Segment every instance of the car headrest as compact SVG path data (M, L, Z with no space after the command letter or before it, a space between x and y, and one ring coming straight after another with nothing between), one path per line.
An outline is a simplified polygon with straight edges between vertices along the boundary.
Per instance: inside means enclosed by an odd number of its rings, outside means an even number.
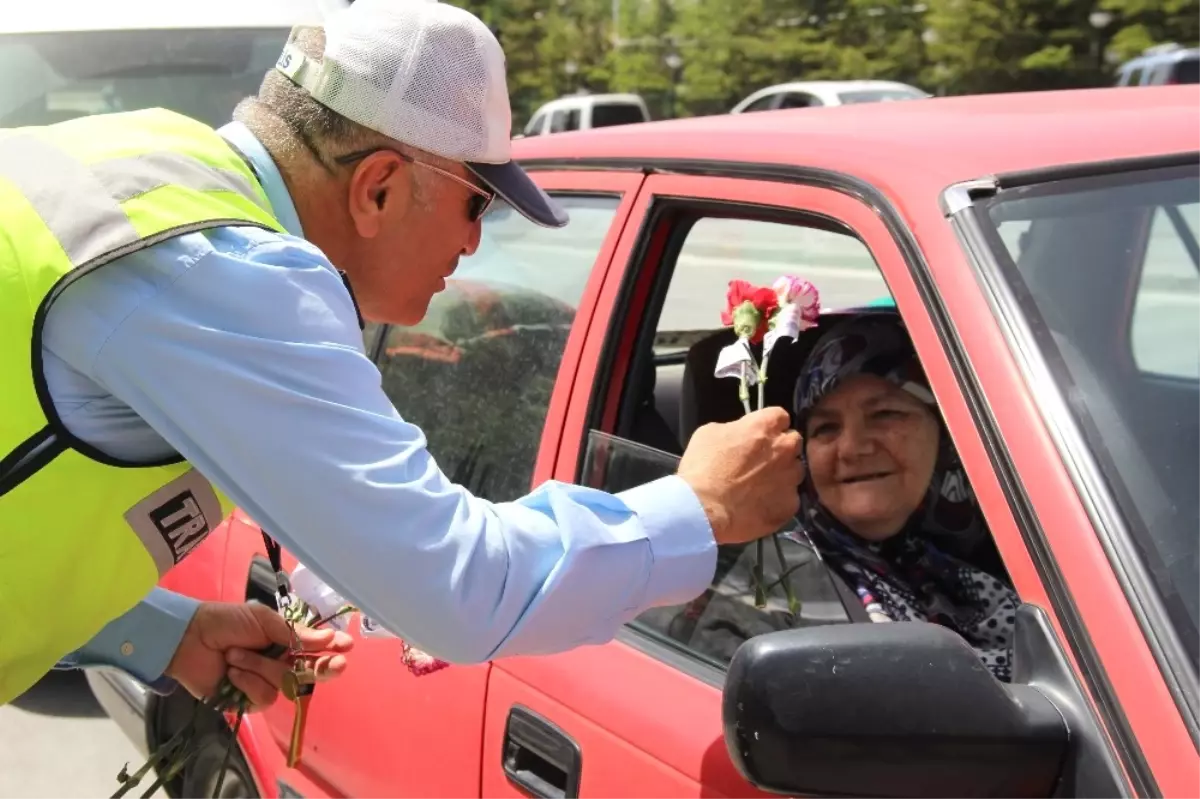
M714 373L720 350L737 340L732 329L722 329L700 340L689 349L686 358L680 393L680 439L685 447L695 429L706 423L734 421L745 414L738 394L737 381L731 378L716 378ZM805 359L819 338L834 325L847 318L871 314L895 315L896 311L886 306L829 311L822 313L817 326L805 331L794 341L785 339L777 344L771 355L764 397L766 405L784 407L791 415L792 394ZM751 345L756 361L761 362L761 345ZM757 407L756 389L752 389L752 407Z

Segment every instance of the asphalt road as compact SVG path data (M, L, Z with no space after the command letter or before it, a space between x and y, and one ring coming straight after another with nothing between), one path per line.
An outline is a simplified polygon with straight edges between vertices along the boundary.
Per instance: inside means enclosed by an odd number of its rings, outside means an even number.
M137 751L95 701L82 672L54 672L15 702L0 708L0 799L23 797L108 797L118 788L115 777L122 765L129 761L131 772L143 762ZM153 796L165 798L166 793L160 791Z

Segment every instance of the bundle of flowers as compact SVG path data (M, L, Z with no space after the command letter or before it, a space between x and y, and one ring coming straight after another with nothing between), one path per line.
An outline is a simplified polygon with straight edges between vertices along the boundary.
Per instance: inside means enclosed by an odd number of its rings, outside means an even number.
M721 315L721 323L732 328L737 337L736 342L724 348L718 356L715 372L717 377L730 377L739 379L739 394L745 413L751 413L750 386L757 385L757 408L764 408L764 394L770 353L782 338L794 339L803 331L817 325L820 309L819 293L812 283L791 275L780 276L770 287L760 287L743 280L730 280L726 298L726 306ZM764 584L763 567L764 540L757 541L757 560L754 570L756 607L766 607L766 592L772 587ZM776 533L772 537L783 574L779 580L787 597L789 610L793 615L798 609L797 600L791 588L780 542ZM762 344L762 364L755 361L752 345Z

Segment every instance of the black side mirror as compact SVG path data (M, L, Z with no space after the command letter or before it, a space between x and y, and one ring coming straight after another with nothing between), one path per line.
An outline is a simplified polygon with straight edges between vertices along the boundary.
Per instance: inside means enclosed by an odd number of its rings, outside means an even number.
M987 671L972 648L959 635L939 625L915 622L841 625L781 631L752 638L739 648L730 664L723 696L724 735L732 760L747 780L762 790L784 794L872 797L1051 797L1062 771L1068 748L1068 730L1054 704L1033 687L1000 683Z

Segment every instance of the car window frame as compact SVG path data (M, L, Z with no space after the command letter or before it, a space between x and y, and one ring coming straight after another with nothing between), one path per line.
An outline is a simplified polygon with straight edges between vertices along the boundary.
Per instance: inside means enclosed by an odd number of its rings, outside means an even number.
M586 452L588 432L594 429L609 433L613 432L620 406L623 383L630 373L630 363L611 350L622 340L631 338L628 330L618 334L606 327L590 336L604 344L595 346L596 350L603 349L607 370L596 373L593 384L577 383L573 405L587 409L582 428L566 430L555 478L571 482L578 480ZM638 234L635 239L628 236L615 258L613 272L622 271L622 278L644 260L652 252L661 252L666 243L657 237L658 221L666 207L655 194L654 181L666 179L687 180L690 176L652 175L641 190L635 215ZM813 182L781 180L788 190L820 193L856 209L855 214L867 224L888 227L877 216L877 207L860 200L855 194L864 190L856 184L853 192L831 191L823 174L821 180ZM751 218L762 218L774 214L800 220L804 217L823 216L819 211L806 211L764 200L726 198L717 200ZM880 261L879 253L871 247L860 228L836 216L829 221L844 227L867 246L893 296L896 288L888 279L888 270ZM911 279L909 262L904 260L904 247L889 235L891 271L905 280ZM997 503L985 510L989 523L997 529L1005 527L1015 528L1016 523L1005 503ZM620 639L636 646L648 640L656 644L655 652L672 645L627 626ZM907 322L911 324L912 308L924 324L933 326L924 309L911 295L906 301L896 300ZM747 187L779 185L760 174L714 179ZM617 306L625 307L631 297L621 296L622 286L613 284L605 288L609 314ZM667 203L713 201L707 196L696 197L681 191L668 191ZM712 665L693 655L680 651L680 657L693 659L697 665L688 672L701 676L711 673ZM964 412L959 410L956 421L946 420L957 440L962 429ZM969 469L973 484L979 480L978 468L990 468L987 463L977 463ZM918 347L924 358L929 356L928 348L939 344L931 343L932 333ZM636 324L644 309L629 313L626 324ZM966 406L967 400L960 395L958 399L960 409ZM663 171L674 171L675 167L664 163ZM578 433L581 442L572 447L572 441ZM965 434L979 436L973 427ZM1019 535L1014 531L1009 535L1019 542ZM603 326L601 310L596 323ZM1012 572L1012 565L1006 556L1005 564ZM939 350L938 357L947 358L947 353ZM622 269L616 270L616 263L623 260ZM1021 556L1028 557L1022 544ZM714 309L721 299L714 298ZM876 232L875 237L888 234ZM1032 565L1025 570L1032 573Z

